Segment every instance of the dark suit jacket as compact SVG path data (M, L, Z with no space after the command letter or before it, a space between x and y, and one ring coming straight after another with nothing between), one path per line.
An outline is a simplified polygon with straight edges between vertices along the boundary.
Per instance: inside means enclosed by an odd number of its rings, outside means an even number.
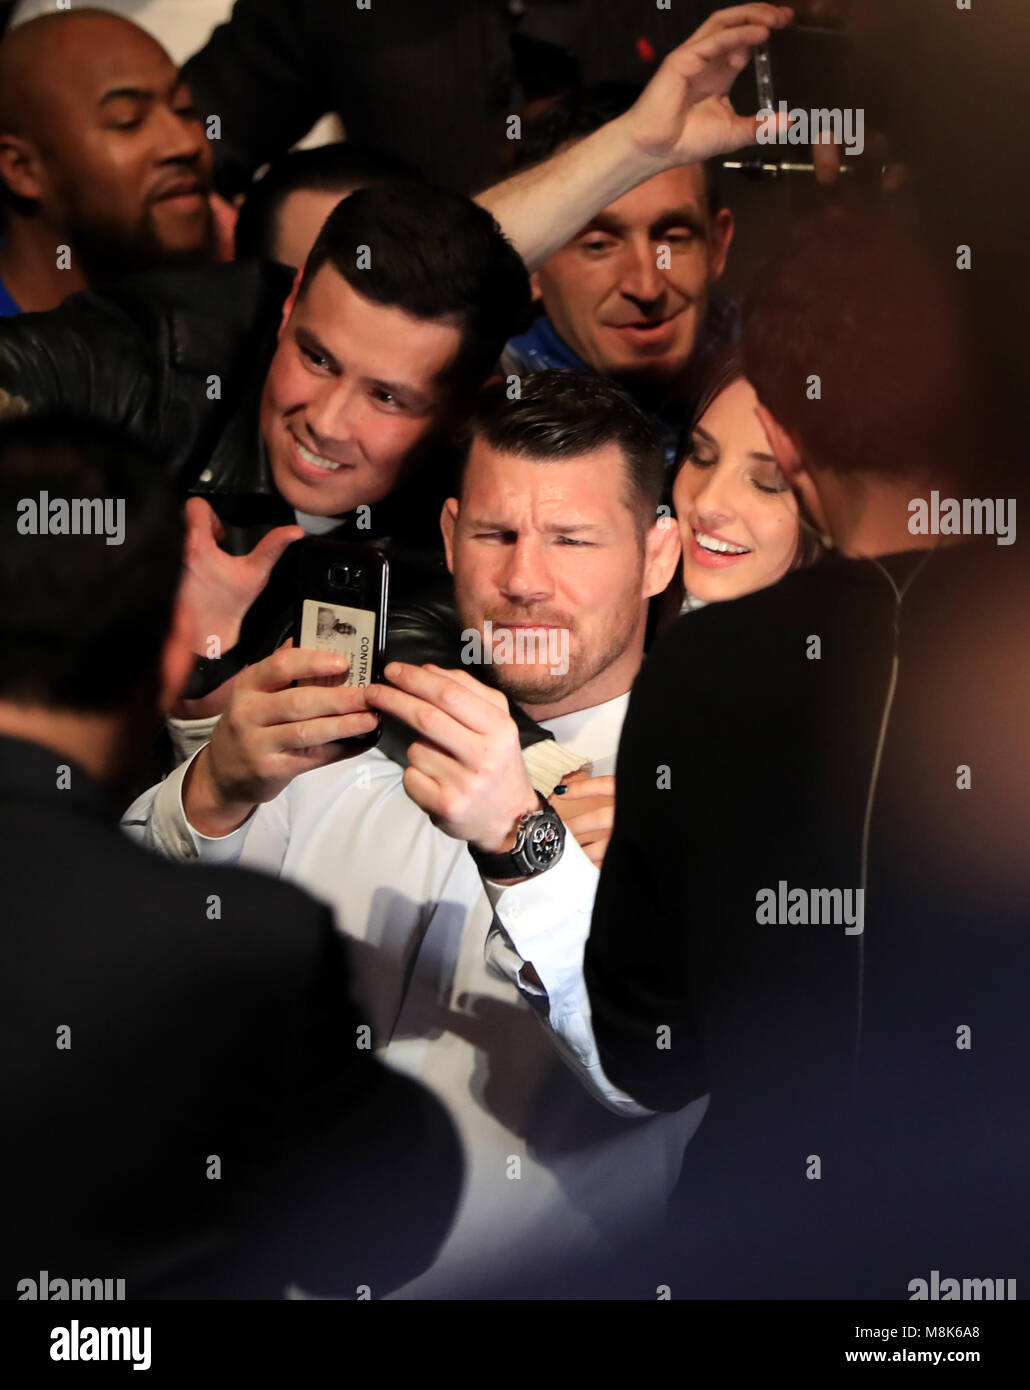
M897 683L870 817L863 933L813 921L811 889L857 890L862 884L863 828L893 667L896 603L888 580L871 562L834 559L741 600L711 606L681 619L649 656L632 695L619 756L615 829L603 871L585 959L600 1054L612 1079L649 1107L674 1109L710 1088L711 1109L685 1159L678 1249L684 1260L680 1290L700 1295L905 1297L915 1277L1025 1277L1028 1251L1020 1219L1030 1138L1027 1114L1030 861L1025 853L1030 813L1030 585L1025 554L989 541L884 561L899 587L920 566L899 610ZM765 921L763 889L779 899L781 882L809 896L808 920Z
M1 1293L12 1299L22 1278L125 1278L131 1296L280 1296L287 1285L350 1298L361 1283L378 1296L428 1265L453 1213L460 1179L460 1147L441 1107L418 1086L387 1071L360 1045L363 1020L351 1002L345 950L326 909L287 884L242 871L174 866L137 848L117 830L117 811L82 769L42 746L2 738L0 742L0 830L4 867L0 898L0 1045L3 1051L3 1110L9 1130L1 1167L7 1203Z

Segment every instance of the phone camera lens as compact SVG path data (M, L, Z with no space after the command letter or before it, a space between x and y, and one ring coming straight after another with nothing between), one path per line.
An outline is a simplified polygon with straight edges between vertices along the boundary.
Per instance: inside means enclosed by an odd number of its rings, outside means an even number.
M343 588L348 587L351 581L351 572L349 566L342 564L334 564L329 567L328 574L328 580L330 585L336 588Z

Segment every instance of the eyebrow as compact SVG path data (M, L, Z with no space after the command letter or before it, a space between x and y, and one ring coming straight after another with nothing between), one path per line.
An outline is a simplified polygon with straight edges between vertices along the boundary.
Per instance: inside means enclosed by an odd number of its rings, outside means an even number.
M151 89L128 87L122 87L109 90L101 98L99 104L103 105L111 101L120 99L153 100L157 94Z
M128 99L146 101L154 101L159 94L153 89L127 86L110 89L102 96L98 104L102 106L109 102L121 99ZM182 89L188 89L187 78L181 73L177 73L173 81L167 90L170 98Z
M605 529L599 523L577 522L562 523L547 523L539 529L546 533L553 534L565 534L582 531L597 532ZM474 529L478 529L508 532L513 532L516 528L508 524L491 519L475 517L467 520L466 524Z
M653 236L658 236L672 227L681 225L686 226L699 235L704 235L706 230L705 222L697 209L689 207L680 207L663 213L649 224L649 233ZM602 212L590 221L579 235L584 235L591 231L599 231L616 236L627 231L627 224L619 217L608 212Z
M339 364L335 356L311 329L303 325L298 325L295 330L295 337L298 343L321 356L332 364L334 368L338 368Z
M692 432L717 449L721 448L719 441L700 425L695 425ZM760 462L767 462L778 466L778 461L773 454L752 450L748 452L748 457Z

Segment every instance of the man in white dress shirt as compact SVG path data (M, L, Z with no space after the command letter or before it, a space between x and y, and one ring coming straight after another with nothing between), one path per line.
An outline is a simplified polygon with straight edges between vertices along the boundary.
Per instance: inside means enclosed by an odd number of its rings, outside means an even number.
M648 599L665 587L680 558L677 528L655 516L662 488L663 454L650 424L620 389L602 378L548 372L524 381L520 399L489 391L474 421L459 494L444 505L441 524L467 651L484 662L482 681L466 671L391 664L387 684L358 689L332 684L292 685L338 674L342 658L287 647L244 671L210 744L129 809L125 827L171 857L246 864L299 882L333 906L340 929L355 943L355 968L385 1061L430 1086L449 1106L466 1146L467 1184L457 1220L435 1265L399 1296L456 1297L532 1286L564 1260L616 1260L633 1230L659 1217L703 1105L655 1119L609 1083L596 1059L581 961L601 859L612 823L614 758L631 685L642 660ZM375 750L351 759L335 740L374 728L375 711L394 715L415 731L406 771ZM504 695L508 694L555 738L523 754Z

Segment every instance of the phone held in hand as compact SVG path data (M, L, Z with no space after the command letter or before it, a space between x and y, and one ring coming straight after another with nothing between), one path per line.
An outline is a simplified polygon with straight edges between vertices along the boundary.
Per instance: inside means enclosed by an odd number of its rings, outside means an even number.
M770 52L768 44L761 44L756 47L754 54L754 61L759 110L770 112L775 111L776 107L772 75Z
M308 683L363 686L382 681L386 638L389 562L377 548L353 543L309 538L299 559L298 590L294 611L293 638L295 647L334 653L348 657L350 665L345 678L318 678ZM369 749L379 741L380 726L376 730L345 742Z

